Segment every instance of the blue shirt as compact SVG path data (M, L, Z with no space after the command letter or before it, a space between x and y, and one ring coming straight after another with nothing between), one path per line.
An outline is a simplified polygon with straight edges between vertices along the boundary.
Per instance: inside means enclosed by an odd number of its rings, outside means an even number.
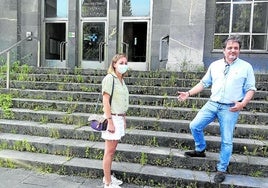
M255 78L253 69L251 65L247 62L238 58L234 62L230 64L228 72L225 75L224 71L227 64L224 59L218 60L210 64L208 70L204 76L201 81L204 87L206 88L211 86L211 94L210 98L212 101L229 104L237 101L241 101L244 97L247 91L252 90L256 91L255 84Z

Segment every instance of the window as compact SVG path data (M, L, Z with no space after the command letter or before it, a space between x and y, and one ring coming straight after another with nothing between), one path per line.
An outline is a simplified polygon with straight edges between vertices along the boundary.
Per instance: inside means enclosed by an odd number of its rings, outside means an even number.
M67 18L68 14L68 1L66 0L45 0L45 17L48 18Z
M123 5L122 11L122 15L126 17L146 17L150 16L150 0L123 0L122 6Z
M241 36L241 43L242 41L241 51L268 52L268 39L267 35L268 31L268 0L216 0L216 18L214 38L214 49L222 49L222 41L230 35L235 35L237 34Z
M82 17L106 17L107 15L107 0L82 0Z

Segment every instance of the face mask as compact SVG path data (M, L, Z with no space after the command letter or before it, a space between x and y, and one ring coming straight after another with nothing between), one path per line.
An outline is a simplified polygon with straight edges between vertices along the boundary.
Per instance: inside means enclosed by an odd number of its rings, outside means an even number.
M124 74L128 69L128 65L120 64L118 66L118 71L120 74Z

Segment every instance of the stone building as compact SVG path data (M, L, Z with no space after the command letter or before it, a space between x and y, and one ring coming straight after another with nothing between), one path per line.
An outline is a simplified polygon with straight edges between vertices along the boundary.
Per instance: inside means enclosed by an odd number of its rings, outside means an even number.
M85 69L89 68L98 69L107 69L111 58L116 52L123 52L128 55L130 69L146 71L165 69L174 71L189 70L203 70L213 61L222 57L221 41L229 35L240 34L242 41L242 47L240 57L250 62L253 66L256 72L268 72L268 0L0 0L1 5L0 18L0 50L3 51L15 43L26 38L26 36L33 36L33 40L25 41L13 50L20 61L35 66L47 67L70 68L79 67ZM40 41L40 52L37 47ZM40 63L36 62L39 57Z

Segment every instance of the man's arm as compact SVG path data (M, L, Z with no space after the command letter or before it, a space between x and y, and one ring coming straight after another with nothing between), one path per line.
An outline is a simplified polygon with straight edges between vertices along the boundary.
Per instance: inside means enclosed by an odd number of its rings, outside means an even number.
M241 102L235 102L235 106L232 107L231 106L230 111L234 112L237 111L241 111L250 101L253 97L255 93L255 91L254 90L251 90L247 91L247 92L244 98Z

